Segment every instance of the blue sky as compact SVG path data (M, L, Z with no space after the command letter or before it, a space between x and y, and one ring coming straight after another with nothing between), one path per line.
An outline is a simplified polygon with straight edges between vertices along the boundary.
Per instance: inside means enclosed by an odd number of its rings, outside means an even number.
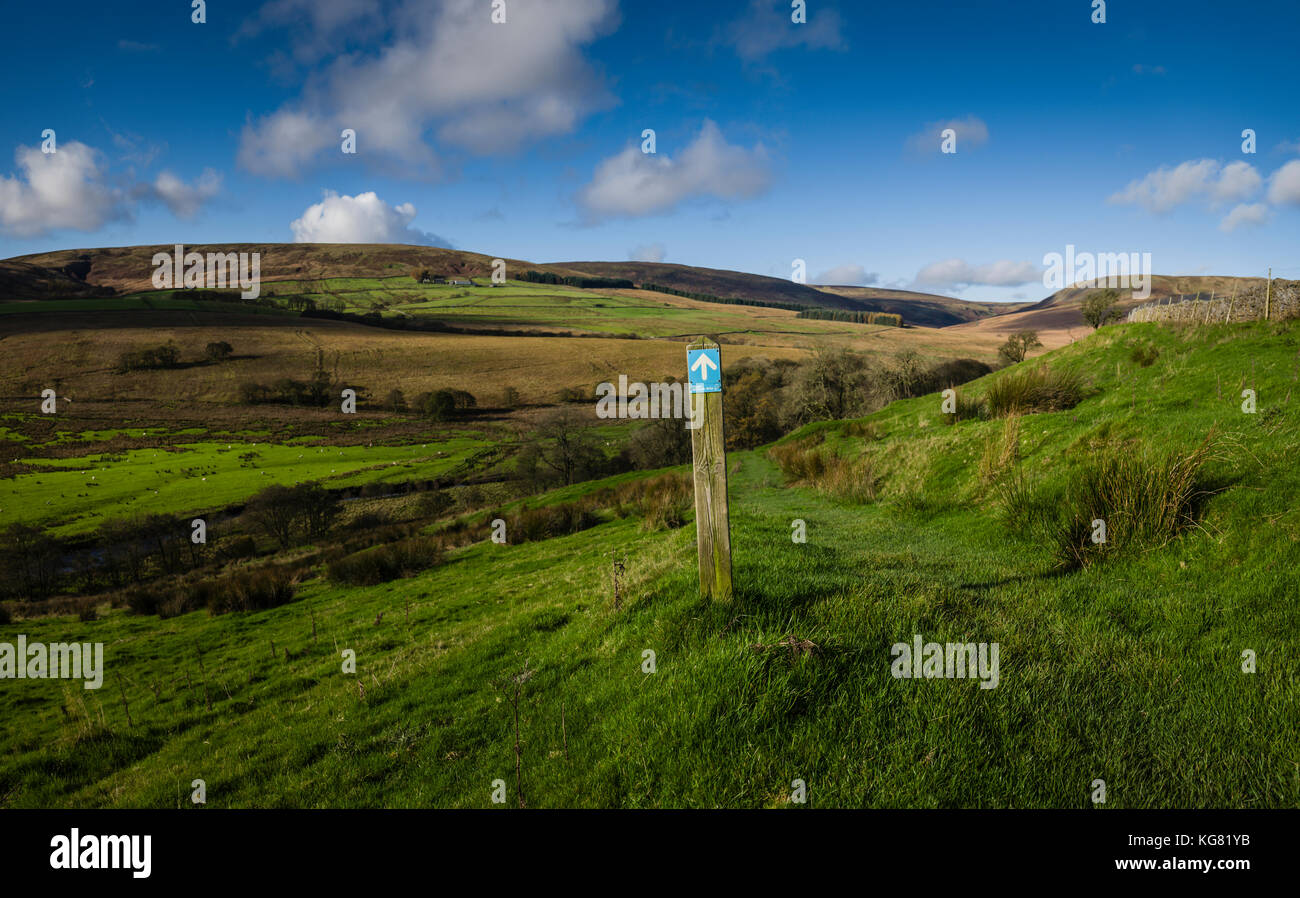
M805 23L792 23L790 0L687 2L612 0L505 0L505 23L492 23L493 0L211 0L199 25L185 2L23 4L5 11L10 51L0 61L0 256L103 245L311 241L426 242L532 261L651 259L789 277L794 259L805 259L809 280L905 287L992 300L1041 299L1043 256L1072 244L1081 252L1150 252L1156 273L1300 276L1300 10L1293 3L1111 2L1097 24L1092 1L873 4L807 0ZM956 132L956 154L939 152L943 127ZM341 152L341 129L355 129L357 153ZM656 154L640 152L646 128L656 131ZM54 129L56 153L41 153L44 130ZM1255 131L1256 153L1242 153L1244 129Z

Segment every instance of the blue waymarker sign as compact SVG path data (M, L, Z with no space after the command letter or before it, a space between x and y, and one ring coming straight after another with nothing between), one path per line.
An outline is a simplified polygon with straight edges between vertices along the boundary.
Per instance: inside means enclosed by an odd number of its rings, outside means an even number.
M694 393L703 393L722 392L719 349L700 349L698 350L688 350L688 362L689 392Z

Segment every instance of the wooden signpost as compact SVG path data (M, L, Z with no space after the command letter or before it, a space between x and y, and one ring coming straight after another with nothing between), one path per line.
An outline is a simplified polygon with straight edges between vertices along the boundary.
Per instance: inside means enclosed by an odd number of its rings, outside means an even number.
M698 559L701 597L728 602L732 595L732 578L726 469L723 428L720 346L712 340L702 338L689 345L687 352L688 378L692 417L691 421Z

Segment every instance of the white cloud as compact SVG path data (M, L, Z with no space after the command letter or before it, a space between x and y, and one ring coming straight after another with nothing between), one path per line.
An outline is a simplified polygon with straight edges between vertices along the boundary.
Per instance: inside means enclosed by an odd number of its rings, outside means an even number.
M931 122L927 123L920 131L910 136L906 142L906 147L911 153L924 154L940 152L942 147L942 132L947 129L952 129L956 136L956 148L959 153L967 149L977 148L988 142L989 134L987 124L977 116L969 115L961 119L956 118Z
M1162 166L1139 180L1132 181L1122 190L1110 196L1107 201L1112 204L1138 204L1157 214L1166 212L1197 195L1206 193L1217 166L1215 160L1203 159L1196 161L1183 162L1173 169Z
M309 207L290 225L296 243L350 243L405 244L451 246L448 242L435 235L409 227L416 214L416 208L410 202L392 206L381 199L373 191L351 196L326 191L323 201Z
M727 143L714 121L705 120L699 136L675 159L664 153L644 154L635 144L598 164L591 182L579 191L577 199L588 218L594 220L617 216L643 216L668 211L689 198L709 196L725 199L740 199L752 197L766 190L772 181L766 150L759 143L751 150Z
M207 168L191 186L169 171L161 172L153 184L153 194L168 206L172 213L178 218L191 219L196 215L204 203L216 196L220 189L222 177L211 168Z
M256 125L247 121L243 127L237 158L240 166L256 174L271 176L293 177L318 153L328 145L341 146L341 130L334 127L328 120L313 114L290 110L283 110L263 119Z
M1217 161L1211 159L1188 160L1172 168L1162 166L1138 180L1131 181L1124 189L1111 195L1107 200L1112 204L1128 204L1139 205L1156 214L1162 214L1197 197L1206 197L1216 202L1239 202L1254 194L1260 187L1263 179L1250 163L1238 161L1221 168Z
M1258 226L1266 222L1269 216L1269 210L1266 204L1260 203L1254 204L1240 204L1234 207L1220 222L1219 229L1227 234L1244 225Z
M507 24L492 24L488 6L479 0L412 0L390 16L394 37L375 53L338 53L309 79L299 99L246 126L241 137L239 164L256 174L293 175L328 147L338 148L342 128L356 130L359 157L393 163L427 174L437 169L437 156L425 137L432 130L441 141L481 153L507 152L528 141L571 132L583 117L611 102L603 83L584 58L581 48L611 30L617 22L616 0L531 0L507 5ZM365 4L341 1L338 16L316 24L317 43L310 35L299 40L304 45L336 45L351 23L371 21ZM284 14L263 12L270 25L284 21ZM289 11L295 3L279 3Z
M1287 163L1271 175L1269 180L1268 201L1276 205L1291 204L1300 206L1300 160L1294 160Z
M814 284L844 286L858 286L873 285L879 282L879 274L871 272L867 272L863 266L847 264L834 267L818 274L814 279Z
M1263 179L1253 166L1243 161L1235 161L1224 167L1217 182L1213 186L1211 192L1215 199L1224 202L1239 202L1253 195L1259 190Z
M58 145L57 152L46 154L38 147L19 146L14 153L20 174L10 177L0 176L0 232L7 236L24 237L40 236L57 229L95 231L109 220L128 216L122 190L107 185L100 152L78 141L66 141Z
M1300 154L1300 138L1295 141L1283 141L1278 144L1276 148L1279 152Z
M815 3L807 12L807 22L797 23L791 22L791 4L782 0L752 0L745 13L726 27L723 41L733 47L738 56L748 62L754 62L777 50L803 46L809 49L844 50L847 46L842 34L842 20L837 10Z
M628 256L629 261L660 263L665 258L666 252L663 243L656 243L640 245L629 251Z
M18 146L14 154L20 173L10 177L0 176L0 234L15 237L36 237L61 229L96 231L109 221L131 219L139 202L157 201L165 204L177 218L192 219L203 205L219 193L222 178L215 170L207 169L191 184L169 171L162 171L152 183L135 179L132 168L127 173L111 174L101 152L76 140L59 142L56 151L46 154L38 147ZM146 164L161 150L152 146L144 156L136 151L137 141L114 134L114 143L125 152L124 160Z
M1009 287L1036 281L1042 277L1041 270L1029 262L1019 262L1004 260L976 266L956 257L927 265L918 272L914 282L915 286L959 288L974 286L988 286Z

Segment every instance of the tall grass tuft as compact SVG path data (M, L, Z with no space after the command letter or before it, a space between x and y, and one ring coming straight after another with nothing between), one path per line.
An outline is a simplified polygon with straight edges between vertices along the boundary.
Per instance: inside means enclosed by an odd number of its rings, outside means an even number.
M987 485L997 482L1020 459L1020 415L1012 414L1006 417L1001 432L993 435L986 444L980 463L979 472L981 483Z
M863 504L876 501L883 479L876 470L871 456L864 454L854 459L845 458L832 450L818 445L818 441L804 439L776 446L769 450L769 456L777 464L788 484L802 483L841 501Z
M1133 441L1108 448L1089 458L1061 491L1032 491L1020 472L1007 479L1000 491L1008 525L1025 536L1046 542L1063 568L1081 568L1103 558L1161 547L1195 525L1203 502L1212 492L1204 473L1206 463L1215 457L1216 436L1212 433L1191 453L1153 451Z
M621 517L636 516L641 518L643 529L650 530L676 529L684 525L694 497L692 477L675 473L668 473L656 477L637 480L619 487L609 500Z
M988 406L986 400L970 396L964 393L957 393L955 397L954 411L943 415L944 422L950 425L969 420L981 420L988 416Z
M1080 373L1055 369L1043 364L1023 370L1017 370L993 381L987 389L986 398L990 414L996 417L1009 415L1066 410L1076 406L1086 397L1089 387L1087 379Z

